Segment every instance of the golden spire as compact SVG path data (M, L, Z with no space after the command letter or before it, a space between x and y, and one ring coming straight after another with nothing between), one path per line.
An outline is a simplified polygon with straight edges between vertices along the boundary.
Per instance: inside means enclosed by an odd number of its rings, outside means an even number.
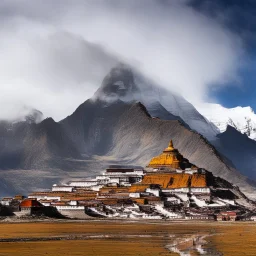
M171 139L168 146L168 148L174 148L173 145L173 143Z
M157 156L153 157L147 167L154 168L165 168L178 169L182 168L191 167L191 165L188 161L188 160L183 158L183 157L179 152L178 150L174 148L172 140L170 140L170 141L167 148L163 151L163 153Z
M182 155L178 152L178 150L173 147L173 143L171 139L170 141L167 148L163 151L163 153L158 156L152 158L148 166L149 167L155 167L159 168L160 167L164 167L179 168L181 163L183 159Z
M172 140L170 140L170 141L167 148L163 151L166 152L174 151L176 149L174 149Z

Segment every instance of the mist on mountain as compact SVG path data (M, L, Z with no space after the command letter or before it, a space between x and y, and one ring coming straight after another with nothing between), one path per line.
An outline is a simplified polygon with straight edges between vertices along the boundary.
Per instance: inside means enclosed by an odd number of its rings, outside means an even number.
M12 0L0 2L1 16L0 35L2 39L0 43L0 97L1 109L8 108L17 102L28 105L43 112L46 117L52 116L57 122L73 111L76 107L94 94L106 73L120 61L127 63L137 69L143 74L166 89L176 91L192 103L207 100L209 88L226 86L227 81L236 85L239 75L239 70L245 57L242 38L225 26L219 20L209 17L203 12L192 7L185 1L158 1L150 0L134 1L77 1L73 2L56 0L47 5L45 1L32 2L26 0L19 2Z

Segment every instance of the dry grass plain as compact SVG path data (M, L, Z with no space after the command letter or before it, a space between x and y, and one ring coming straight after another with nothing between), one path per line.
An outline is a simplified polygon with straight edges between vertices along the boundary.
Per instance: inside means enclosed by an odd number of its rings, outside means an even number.
M208 242L207 247L214 249L223 254L212 254L215 255L240 256L244 255L248 256L252 256L256 255L256 224L239 222L233 223L201 222L197 223L193 222L170 222L166 221L144 222L110 221L105 221L63 222L46 222L12 223L0 223L0 256L7 255L14 256L30 256L32 255L41 256L45 255L50 256L70 255L107 256L111 255L116 256L135 256L143 255L147 256L168 255L179 255L166 249L166 245L171 244L175 238L179 237L183 238L191 235L200 234L209 234L210 236L206 238ZM200 255L196 251L190 250L191 255Z

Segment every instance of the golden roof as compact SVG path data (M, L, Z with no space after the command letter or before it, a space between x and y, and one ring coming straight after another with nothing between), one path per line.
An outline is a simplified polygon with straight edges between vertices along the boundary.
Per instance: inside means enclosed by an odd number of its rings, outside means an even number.
M200 174L172 173L151 173L145 175L142 181L142 184L156 184L160 185L163 189L171 189L175 188L192 187L205 187L207 186L206 175L204 174Z
M177 169L182 168L188 167L189 162L185 159L183 157L179 152L178 150L174 148L172 140L169 143L168 147L165 149L164 149L163 153L158 156L152 158L148 166L148 167L155 168L162 168L164 167Z

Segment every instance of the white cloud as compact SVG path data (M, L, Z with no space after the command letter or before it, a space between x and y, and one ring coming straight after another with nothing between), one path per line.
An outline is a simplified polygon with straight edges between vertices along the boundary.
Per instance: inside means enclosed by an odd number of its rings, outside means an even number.
M13 38L9 35L7 39L0 42L0 107L1 105L0 117L6 119L15 119L24 105L31 106L38 109L43 112L45 117L53 116L57 120L64 118L89 97L91 97L99 85L107 72L117 63L116 59L97 46L87 42L80 37L67 33L60 32L50 35L36 36L32 38L24 37L17 35Z
M132 1L85 1L57 0L17 1L0 2L0 37L0 108L0 117L9 116L14 104L23 104L30 105L40 110L47 116L51 116L59 120L72 112L82 102L91 96L100 84L103 77L117 61L115 55L140 69L145 74L163 86L180 92L186 98L192 101L203 101L206 97L208 91L212 84L222 86L225 82L235 80L243 53L242 44L240 39L217 21L207 17L186 5L186 1L156 1L150 0ZM113 54L109 54L100 47L90 43L98 43Z

